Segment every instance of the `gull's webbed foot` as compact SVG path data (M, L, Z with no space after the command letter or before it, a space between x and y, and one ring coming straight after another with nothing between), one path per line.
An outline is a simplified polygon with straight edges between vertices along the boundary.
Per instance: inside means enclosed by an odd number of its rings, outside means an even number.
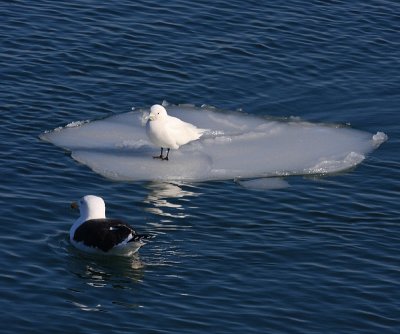
M164 160L163 155L163 147L161 147L161 151L159 156L153 156L153 159L159 159Z

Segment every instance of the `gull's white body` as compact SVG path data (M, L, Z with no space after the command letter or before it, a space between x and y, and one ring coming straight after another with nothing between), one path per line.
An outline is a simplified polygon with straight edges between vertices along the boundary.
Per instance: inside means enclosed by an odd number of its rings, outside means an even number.
M198 128L194 125L183 121L178 118L174 117L168 115L166 109L160 105L153 105L146 125L146 132L152 143L162 148L177 149L181 146L195 140L199 139L206 130Z

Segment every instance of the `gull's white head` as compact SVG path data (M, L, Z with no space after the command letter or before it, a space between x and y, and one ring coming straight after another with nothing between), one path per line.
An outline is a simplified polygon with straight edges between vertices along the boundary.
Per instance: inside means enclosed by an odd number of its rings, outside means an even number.
M78 203L75 202L71 204L71 208L79 208L80 212L80 219L84 220L105 218L105 204L104 200L100 197L92 195L86 195L80 199Z
M149 117L148 117L150 121L152 121L166 118L168 115L166 110L163 106L156 104L151 107Z

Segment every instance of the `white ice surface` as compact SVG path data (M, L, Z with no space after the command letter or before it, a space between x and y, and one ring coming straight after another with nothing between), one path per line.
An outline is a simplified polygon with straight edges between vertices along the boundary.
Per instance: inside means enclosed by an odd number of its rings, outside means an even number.
M367 154L388 139L382 131L374 135L346 127L310 123L298 121L275 121L270 119L238 113L217 111L212 109L183 106L171 106L167 108L169 114L202 128L210 129L201 139L190 143L170 152L170 161L162 161L151 157L160 154L160 148L153 146L146 135L143 121L145 114L135 111L111 116L105 119L88 122L74 122L64 127L43 133L39 138L70 151L73 159L88 166L94 171L110 179L135 181L142 180L175 180L198 181L310 174L323 174L334 173L351 168L362 162Z
M238 183L245 188L257 190L269 190L282 189L290 187L289 183L285 180L281 178L271 177L269 178L259 178L248 180L239 180Z

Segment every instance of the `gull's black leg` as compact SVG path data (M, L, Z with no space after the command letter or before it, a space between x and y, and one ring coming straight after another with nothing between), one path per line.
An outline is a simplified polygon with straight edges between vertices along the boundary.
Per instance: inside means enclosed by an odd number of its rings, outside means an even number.
M159 156L153 156L154 159L162 159L163 161L163 147L161 147L161 152Z
M166 157L165 157L161 159L166 160L168 161L169 160L168 155L169 157L170 148L167 149L167 153Z

